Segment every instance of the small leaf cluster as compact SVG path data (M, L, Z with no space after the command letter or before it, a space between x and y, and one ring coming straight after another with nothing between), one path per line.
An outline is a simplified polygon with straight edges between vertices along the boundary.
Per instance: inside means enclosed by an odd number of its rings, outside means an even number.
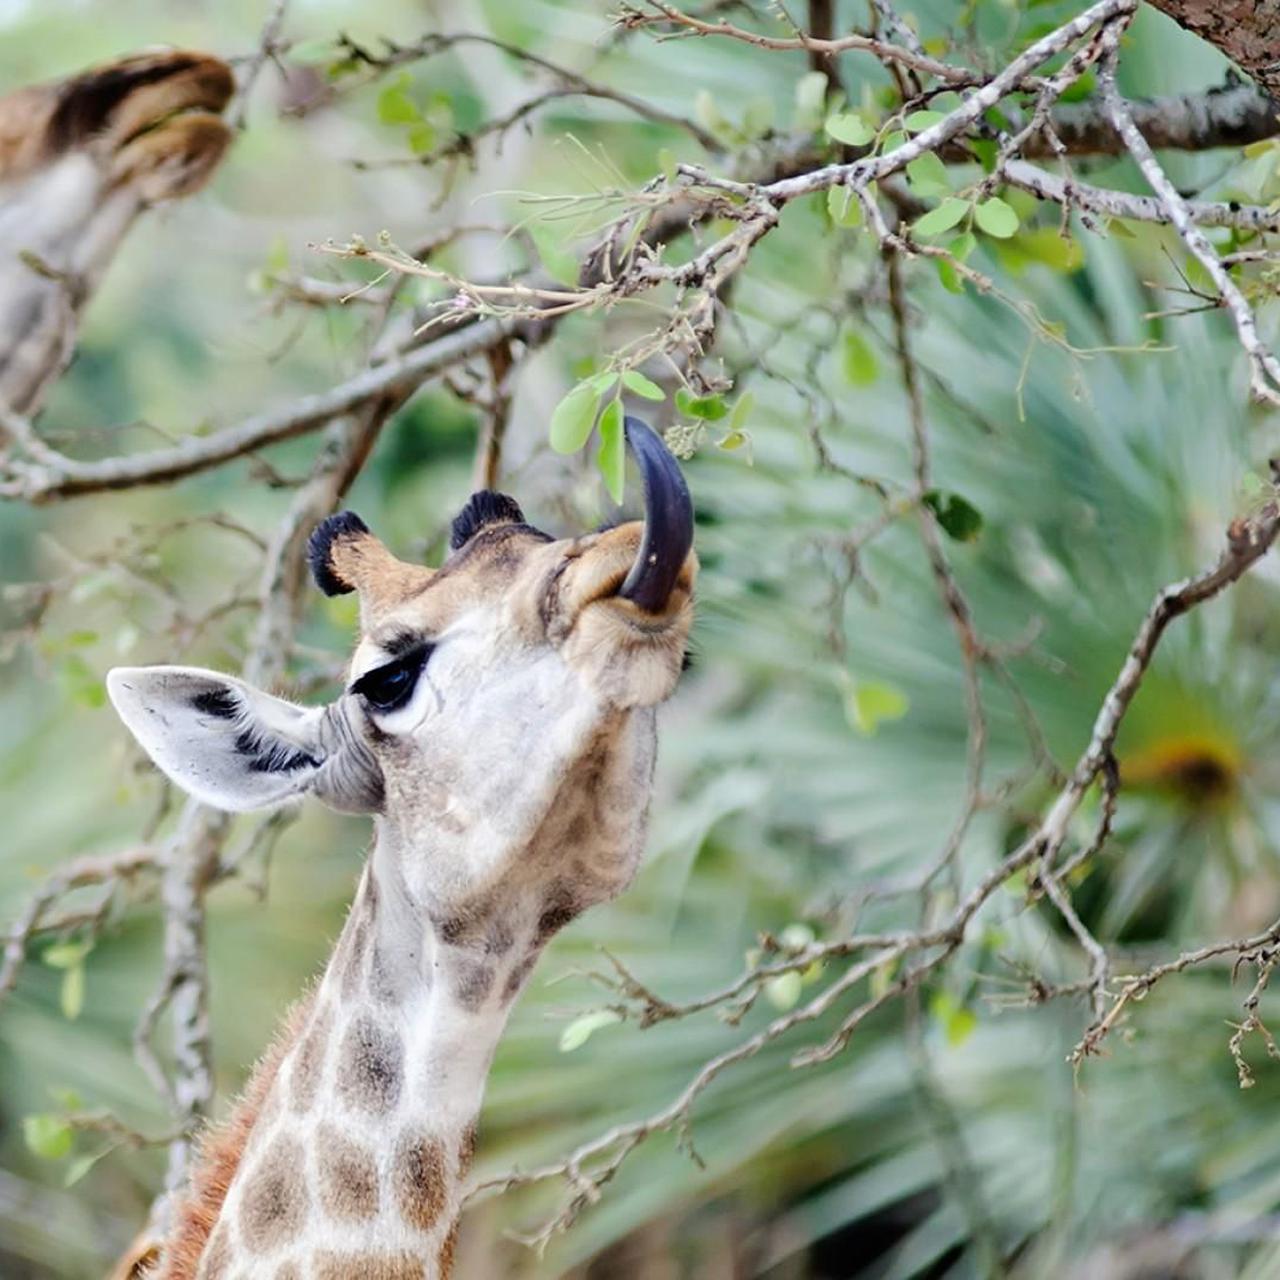
M428 155L437 148L440 138L449 134L453 130L454 120L452 105L448 95L438 92L431 95L425 103L419 102L412 92L412 78L408 72L404 72L380 91L377 102L378 117L381 123L407 129L406 139L409 149L416 155Z
M55 1111L29 1113L22 1118L22 1131L24 1143L31 1154L42 1160L59 1161L72 1156L75 1150L77 1129L71 1114L82 1111L83 1099L70 1089L49 1089L50 1094L60 1109ZM69 1188L80 1182L98 1162L116 1148L119 1142L111 1141L95 1150L76 1154L63 1173L63 1185Z

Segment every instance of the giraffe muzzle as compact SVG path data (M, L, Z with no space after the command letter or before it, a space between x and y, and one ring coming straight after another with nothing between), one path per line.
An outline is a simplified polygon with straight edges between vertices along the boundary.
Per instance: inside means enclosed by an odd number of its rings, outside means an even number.
M637 418L627 416L624 425L626 443L641 472L644 497L644 532L638 555L617 593L644 611L656 614L665 609L692 546L694 522L691 498L679 464L660 437L648 424Z

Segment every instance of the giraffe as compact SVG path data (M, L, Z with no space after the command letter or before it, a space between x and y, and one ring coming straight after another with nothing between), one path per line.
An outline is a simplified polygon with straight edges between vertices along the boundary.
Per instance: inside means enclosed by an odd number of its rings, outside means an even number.
M168 50L136 54L86 71L65 80L22 88L0 97L0 406L16 413L31 414L72 355L80 310L99 282L130 226L147 207L200 190L217 166L232 135L220 116L233 90L232 72L222 60L190 51Z
M160 770L199 799L237 812L311 794L342 811L372 813L376 833L347 920L315 990L296 1007L226 1126L208 1139L155 1274L165 1280L341 1280L443 1280L448 1274L486 1076L512 1005L548 940L580 912L623 891L635 874L644 839L656 741L655 714L679 678L692 617L693 509L678 465L651 427L628 417L624 432L645 486L645 519L558 541L530 526L512 497L476 492L453 522L448 559L436 570L400 561L350 511L330 517L315 530L308 548L315 582L325 593L359 592L360 634L343 694L327 706L304 709L223 674L183 667L114 669L107 686L118 713Z

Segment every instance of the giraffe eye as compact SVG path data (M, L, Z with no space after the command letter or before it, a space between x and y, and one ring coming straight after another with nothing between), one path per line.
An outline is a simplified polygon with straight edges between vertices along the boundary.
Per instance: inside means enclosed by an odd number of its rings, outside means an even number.
M357 694L374 710L384 713L394 711L407 703L413 692L422 670L431 652L431 646L424 646L390 663L367 672L354 683L351 691Z

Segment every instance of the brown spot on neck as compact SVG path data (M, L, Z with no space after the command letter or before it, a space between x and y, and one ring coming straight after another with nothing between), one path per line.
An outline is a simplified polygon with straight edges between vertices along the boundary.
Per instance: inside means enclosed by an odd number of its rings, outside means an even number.
M455 958L452 967L453 972L452 995L461 1008L469 1012L475 1012L482 1006L493 988L495 977L495 967L487 961L464 956Z
M478 1130L476 1121L472 1121L465 1130L459 1147L458 1164L459 1179L466 1177L472 1166L476 1150L478 1138Z
M316 1254L313 1274L316 1280L390 1280L422 1280L425 1265L421 1259L409 1254L401 1253L394 1254L370 1252L344 1253L322 1251Z
M321 1202L326 1211L335 1217L347 1221L366 1221L378 1215L380 1194L377 1164L373 1152L361 1144L347 1137L332 1125L322 1125L316 1134L315 1151L319 1178Z
M253 1168L243 1190L239 1219L240 1231L247 1246L255 1254L268 1253L295 1239L307 1216L309 1205L305 1176L305 1151L297 1138L282 1134L275 1139Z
M422 1132L414 1132L402 1139L397 1149L392 1170L392 1180L396 1202L402 1217L407 1224L425 1232L435 1225L445 1207L447 1198L446 1183L447 1157L442 1144L437 1138Z
M365 1014L359 1014L352 1023L342 1041L337 1068L337 1092L347 1107L374 1115L389 1113L398 1104L403 1082L404 1049L399 1037Z
M438 1268L440 1280L448 1280L452 1274L457 1241L459 1230L459 1220L455 1219L446 1235L441 1247L438 1263Z
M162 1248L159 1269L147 1280L193 1280L219 1217L231 1183L239 1168L247 1142L257 1123L265 1101L278 1076L280 1064L304 1026L315 996L309 992L289 1010L275 1039L254 1070L239 1101L223 1124L209 1130L202 1140L186 1193L175 1205L174 1225Z

